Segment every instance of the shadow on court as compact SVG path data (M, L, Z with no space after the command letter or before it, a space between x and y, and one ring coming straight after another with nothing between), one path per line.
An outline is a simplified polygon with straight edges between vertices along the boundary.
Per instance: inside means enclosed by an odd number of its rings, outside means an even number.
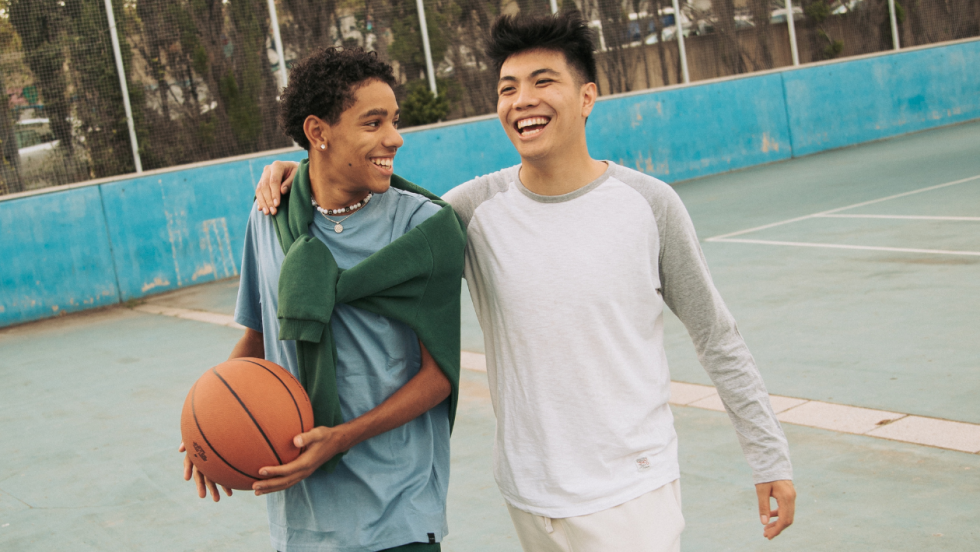
M680 184L676 187L692 214L716 282L757 359L771 393L980 424L976 398L980 393L980 340L980 179L948 184L980 175L980 124L973 123ZM118 307L0 330L0 450L0 549L24 551L85 551L270 550L263 500L241 491L217 504L196 497L192 484L183 482L178 452L180 408L189 386L207 368L224 360L241 331L216 324L145 313ZM680 442L686 551L974 550L980 548L976 517L980 507L980 455L787 424L799 495L796 524L772 543L762 539L750 474L725 414L708 410L674 407ZM520 550L490 471L494 421L485 374L464 369L452 455L448 537L442 549L452 552L506 552ZM147 304L232 315L238 281L225 280L147 299ZM709 384L681 324L668 314L666 339L673 380ZM464 349L483 352L475 316L464 298Z

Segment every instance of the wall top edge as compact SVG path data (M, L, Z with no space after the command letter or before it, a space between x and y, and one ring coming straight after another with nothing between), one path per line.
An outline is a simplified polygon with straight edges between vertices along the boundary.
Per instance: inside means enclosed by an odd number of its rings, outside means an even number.
M289 147L223 158L180 165L136 173L128 173L114 176L33 190L0 196L0 203L11 200L40 195L62 192L80 188L102 185L120 181L140 179L190 169L244 161L257 158L303 151L300 147Z
M601 102L642 95L683 89L743 79L754 78L830 65L914 52L924 50L980 41L980 37L969 38L867 54L794 66L775 68L770 70L748 73L673 85L657 88L634 91L599 97L596 102ZM297 146L283 148L164 168L138 173L130 173L97 179L0 196L0 203L27 197L56 193L115 182L155 176L190 169L236 162L263 157L304 151ZM484 121L498 119L496 114L483 115L403 129L402 134L408 134Z
M973 42L980 42L980 37L967 38L918 46L885 51L803 64L796 66L786 66L767 70L696 81L688 83L681 83L658 88L633 91L618 94L603 96L597 99L597 103L600 102L653 93L683 89L698 86L791 72L818 67L852 62L881 57L904 54L928 49L944 47Z

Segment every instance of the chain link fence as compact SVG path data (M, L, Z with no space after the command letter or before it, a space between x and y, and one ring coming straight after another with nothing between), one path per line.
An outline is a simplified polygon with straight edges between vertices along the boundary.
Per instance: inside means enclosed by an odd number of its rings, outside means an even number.
M8 98L0 103L0 195L292 146L276 123L277 97L290 66L318 47L364 47L395 66L403 127L494 113L496 81L482 47L493 20L501 14L550 13L555 9L580 11L595 31L600 94L608 95L970 37L980 36L980 0L495 0L0 0L0 86ZM120 80L119 63L126 69Z

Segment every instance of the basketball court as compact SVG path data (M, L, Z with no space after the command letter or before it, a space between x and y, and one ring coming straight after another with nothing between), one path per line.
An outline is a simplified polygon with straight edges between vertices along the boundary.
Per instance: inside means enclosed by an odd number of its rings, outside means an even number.
M771 543L762 538L750 473L730 425L679 321L668 314L665 337L674 386L672 400L679 435L686 528L684 551L972 550L980 547L980 402L980 123L970 123L678 184L676 188L692 215L714 278L760 366L791 445L798 495L796 524ZM241 491L217 504L197 498L192 484L181 480L179 416L186 390L205 369L224 360L242 332L232 321L238 281L232 278L124 305L0 330L0 549L26 551L214 551L270 550L264 500ZM494 419L482 365L483 341L468 299L464 297L461 396L453 440L447 552L508 552L521 550L490 472Z

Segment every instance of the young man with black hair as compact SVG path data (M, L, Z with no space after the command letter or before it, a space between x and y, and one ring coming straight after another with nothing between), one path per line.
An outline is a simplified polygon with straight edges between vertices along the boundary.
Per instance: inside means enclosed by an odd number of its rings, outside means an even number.
M293 189L274 217L265 217L254 207L248 222L235 320L247 328L230 357L261 357L283 366L299 379L311 397L315 428L293 440L303 450L295 462L263 468L252 490L267 497L272 545L281 552L373 552L381 550L437 552L447 531L446 505L449 471L449 435L455 413L459 373L459 303L465 232L452 208L424 190L393 175L393 160L402 140L397 130L399 115L391 67L360 49L317 50L294 68L280 103L280 127L310 154L297 169ZM185 479L195 478L201 499L210 491L215 502L220 499L216 486L197 471L185 455Z
M764 536L771 539L793 522L795 500L788 446L755 363L711 279L689 216L674 190L659 180L611 162L589 157L584 126L597 98L594 46L587 24L577 15L550 17L500 17L493 27L488 52L498 71L498 117L521 157L521 164L459 185L444 196L467 224L466 277L485 338L489 383L497 420L493 470L525 551L678 551L684 522L681 512L677 439L668 402L670 380L663 344L663 309L666 304L685 324L729 414L754 475ZM285 164L268 168L257 190L262 208L272 208ZM779 505L771 511L770 497Z

